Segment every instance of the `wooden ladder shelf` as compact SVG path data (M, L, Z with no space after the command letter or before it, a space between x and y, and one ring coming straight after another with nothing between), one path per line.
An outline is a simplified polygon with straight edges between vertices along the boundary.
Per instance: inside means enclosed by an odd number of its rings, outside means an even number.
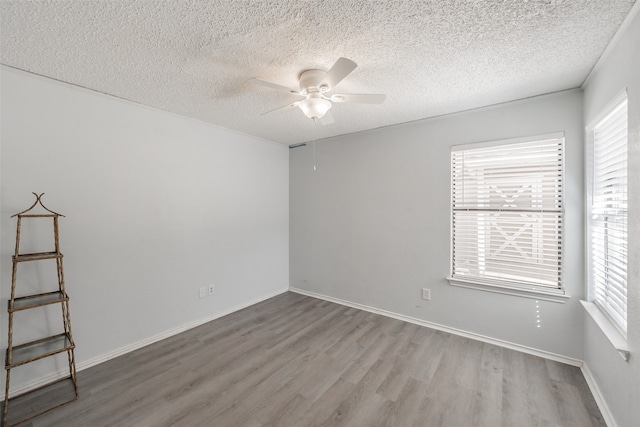
M78 389L74 354L75 346L72 335L69 305L69 298L65 288L62 255L60 251L58 219L65 216L50 210L44 206L41 199L44 193L40 194L32 193L36 196L36 200L30 208L12 216L17 218L17 224L15 254L12 258L13 262L11 294L8 304L8 344L5 360L6 377L5 396L3 411L3 426L8 427L20 424L44 413L76 400L78 396ZM69 370L68 376L51 382L17 396L12 396L11 400L45 389L66 380L70 380L73 387L73 396L61 402L55 402L54 406L42 409L8 425L10 376L13 369L66 351ZM14 345L14 314L56 304L61 308L63 332L24 343ZM58 286L56 290L26 296L16 297L17 275L19 263L55 259L57 270L57 278ZM53 219L54 241L55 251L31 253L20 253L20 235L23 218L49 218ZM28 213L38 205L44 209L47 213Z

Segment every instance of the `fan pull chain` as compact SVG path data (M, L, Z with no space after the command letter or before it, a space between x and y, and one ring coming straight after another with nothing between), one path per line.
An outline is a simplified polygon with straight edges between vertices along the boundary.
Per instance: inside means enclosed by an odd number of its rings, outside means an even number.
M316 144L319 132L319 124L317 119L313 119L313 140L311 143L312 149L312 153L313 171L317 171L316 150Z
M316 163L316 141L314 141L312 142L313 160L313 170L315 171L317 170Z

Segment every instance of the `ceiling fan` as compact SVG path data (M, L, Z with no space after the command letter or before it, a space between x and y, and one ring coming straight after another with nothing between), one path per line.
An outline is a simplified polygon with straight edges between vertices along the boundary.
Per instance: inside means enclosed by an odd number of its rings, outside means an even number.
M263 115L282 109L300 108L307 117L315 121L324 117L332 106L332 102L343 103L356 103L379 104L383 103L386 97L384 94L365 94L331 93L338 84L358 66L354 61L341 57L336 62L327 72L316 69L305 70L299 76L299 90L294 89L270 82L255 78L249 79L252 83L278 90L283 90L295 95L303 96L303 99L261 114Z

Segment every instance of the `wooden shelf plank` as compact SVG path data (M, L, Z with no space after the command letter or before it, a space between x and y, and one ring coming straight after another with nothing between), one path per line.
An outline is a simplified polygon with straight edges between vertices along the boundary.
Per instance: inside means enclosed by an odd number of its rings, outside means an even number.
M21 262L41 260L47 259L51 259L62 258L63 254L55 252L45 252L35 253L21 254L17 256L13 256L14 262Z
M9 312L14 312L38 307L61 302L68 301L68 297L62 291L56 291L52 292L15 298L12 308L11 306L11 300L8 301L9 309L8 307Z
M50 218L62 216L64 215L56 214L18 214L19 217L24 218Z
M7 349L6 363L5 368L9 369L63 352L75 348L66 332L56 335L27 343ZM11 364L7 363L11 359Z

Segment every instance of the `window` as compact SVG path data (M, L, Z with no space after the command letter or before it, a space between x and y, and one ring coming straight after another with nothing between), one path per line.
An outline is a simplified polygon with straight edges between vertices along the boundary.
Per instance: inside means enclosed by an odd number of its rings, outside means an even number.
M588 220L589 288L590 298L626 338L627 320L627 161L628 127L627 99L625 94L588 132L590 141L589 151L587 209Z
M563 158L564 140L563 133L532 138L452 147L452 247L451 280L499 288L518 289L541 293L562 294L563 178Z

